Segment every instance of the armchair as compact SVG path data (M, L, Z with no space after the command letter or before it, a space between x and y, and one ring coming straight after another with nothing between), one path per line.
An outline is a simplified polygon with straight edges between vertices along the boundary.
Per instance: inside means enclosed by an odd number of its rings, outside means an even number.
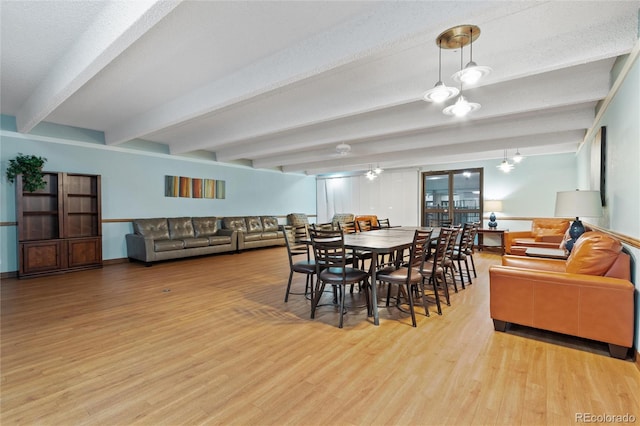
M622 244L617 240L601 232L587 232L579 238L567 260L548 259L505 255L502 259L502 266L494 265L490 267L490 313L496 331L505 331L508 322L608 343L611 356L622 359L626 358L628 350L632 345L634 330L634 286L630 281L630 256L622 251Z
M569 227L571 222L569 219L551 218L536 218L532 220L531 230L525 231L505 231L504 237L505 239L505 251L507 254L524 255L527 247L559 248L565 233Z

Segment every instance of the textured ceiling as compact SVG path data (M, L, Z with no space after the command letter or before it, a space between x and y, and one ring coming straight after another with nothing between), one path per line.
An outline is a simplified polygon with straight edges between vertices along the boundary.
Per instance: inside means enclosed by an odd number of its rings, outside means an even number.
M18 130L27 133L42 121L103 131L109 146L140 139L166 144L173 155L207 154L219 161L299 173L323 174L364 170L375 163L387 169L480 159L501 158L505 149L529 155L575 151L595 118L595 107L609 92L612 67L617 57L629 53L637 43L639 1L429 2L157 1L0 1L1 35L1 113L17 117ZM461 24L478 25L482 33L473 45L473 60L493 68L493 73L474 87L463 87L465 97L483 107L463 120L441 114L442 107L421 100L423 93L438 81L438 50L435 40L444 29ZM454 86L450 76L460 68L460 50L442 50L442 81ZM350 153L341 157L334 148L343 141L353 147ZM465 47L463 63L468 62L469 49Z

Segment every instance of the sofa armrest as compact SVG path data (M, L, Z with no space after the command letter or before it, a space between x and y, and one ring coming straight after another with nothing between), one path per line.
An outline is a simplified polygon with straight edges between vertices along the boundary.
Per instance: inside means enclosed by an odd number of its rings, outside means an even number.
M502 265L506 266L543 271L561 272L565 272L566 268L566 261L559 259L542 258L522 256L504 255L502 258Z
M126 234L127 255L129 259L134 259L146 262L151 262L155 260L154 243L154 238L145 238L141 235L137 234Z
M517 238L533 238L531 231L505 231L504 236L505 249L506 253L511 253L511 248L513 240Z
M232 245L231 249L234 251L238 249L239 242L239 238L238 233L241 231L235 231L237 230L222 228L224 229L218 229L216 233L216 235L226 236L230 236L231 238L231 245Z
M518 267L492 265L490 269L490 309L491 317L496 320L524 325L595 340L625 347L632 347L634 327L634 287L631 282L617 278L520 268Z

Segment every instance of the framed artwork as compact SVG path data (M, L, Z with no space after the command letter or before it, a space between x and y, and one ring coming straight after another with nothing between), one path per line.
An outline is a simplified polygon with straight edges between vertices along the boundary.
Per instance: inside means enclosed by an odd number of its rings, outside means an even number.
M226 199L225 180L207 179L165 175L165 197L172 197L197 198L220 199Z
M606 140L606 126L602 126L596 134L593 140L591 148L591 168L590 172L591 180L590 184L591 190L600 191L601 201L602 206L606 206L606 155L607 151Z

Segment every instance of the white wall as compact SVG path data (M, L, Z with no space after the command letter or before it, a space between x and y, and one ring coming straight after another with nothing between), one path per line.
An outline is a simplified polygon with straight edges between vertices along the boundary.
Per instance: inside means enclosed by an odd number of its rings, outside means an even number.
M334 213L374 214L381 218L389 217L392 225L416 226L420 224L420 186L421 171L463 170L467 168L484 168L484 199L502 199L504 212L496 213L500 228L518 230L530 228L530 222L501 220L500 217L554 217L556 191L574 190L577 186L575 173L577 160L575 154L558 154L556 155L527 157L507 175L496 168L501 160L423 166L421 170L385 171L374 181L370 181L361 175L341 178L318 179L317 188L318 222L329 221ZM521 153L526 156L526 151L520 149Z

